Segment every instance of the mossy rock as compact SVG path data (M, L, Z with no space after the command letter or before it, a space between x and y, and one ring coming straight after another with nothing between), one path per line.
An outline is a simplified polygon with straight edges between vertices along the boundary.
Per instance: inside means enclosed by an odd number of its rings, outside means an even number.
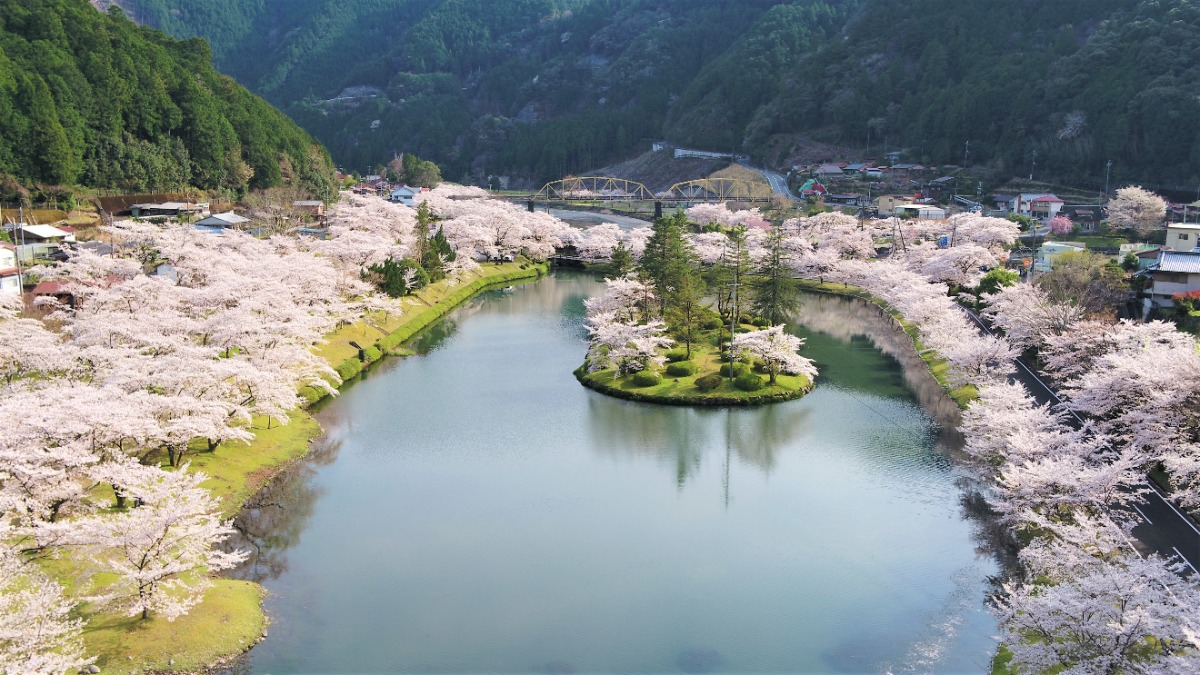
M747 372L734 377L734 386L743 391L757 391L763 388L764 382L762 377L753 373Z
M689 376L695 374L697 370L697 366L694 362L688 361L678 361L667 364L665 371L668 376L680 377Z
M637 387L649 387L657 385L661 383L662 379L661 375L653 371L643 370L634 374L631 379L632 384Z

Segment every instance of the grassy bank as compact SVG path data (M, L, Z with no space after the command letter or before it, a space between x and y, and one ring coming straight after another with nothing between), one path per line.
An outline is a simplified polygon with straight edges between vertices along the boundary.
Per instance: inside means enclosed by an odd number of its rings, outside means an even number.
M102 613L88 614L85 606L82 613L87 622L83 635L88 654L97 656L101 672L198 671L244 652L260 639L268 621L261 608L262 588L254 583L218 578L191 613L172 622L153 617L145 621ZM455 285L439 282L408 298L402 313L372 315L336 330L314 351L336 369L346 382L477 294L491 287L540 278L546 271L546 265L523 261L498 265L486 265ZM307 453L310 441L322 432L318 422L304 410L295 410L288 425L256 417L252 430L254 438L249 445L238 443L222 444L210 453L200 440L186 458L194 469L210 476L204 484L220 500L222 513L231 519L246 501L286 465ZM47 571L66 587L72 587L77 577L70 566L60 562L47 566ZM323 397L318 390L301 392L310 403Z
M927 347L920 341L918 326L906 320L901 313L886 302L872 295L863 288L839 283L814 281L801 279L796 281L799 288L811 292L826 293L854 297L876 304L891 316L898 326L912 339L915 350L928 366L933 376L960 408L965 409L969 403L977 398L976 388L972 385L957 387L952 386L949 380L949 364L933 350Z

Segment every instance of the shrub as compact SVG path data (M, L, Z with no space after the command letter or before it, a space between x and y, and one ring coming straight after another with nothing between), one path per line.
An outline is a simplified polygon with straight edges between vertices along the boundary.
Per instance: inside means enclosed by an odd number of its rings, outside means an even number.
M667 351L664 356L669 363L673 363L683 361L687 358L687 352L684 350L677 349Z
M750 392L760 390L764 385L763 378L753 373L744 373L735 377L734 381L734 385L739 389Z
M748 370L746 364L739 362L735 362L733 365L733 376L736 377L745 373ZM730 364L725 363L720 366L719 373L721 377L730 377Z
M764 318L757 318L753 323L756 327L761 328L767 328L770 324L768 320Z
M648 370L644 370L636 373L632 376L632 382L634 386L641 387L650 387L661 383L662 379L658 373Z
M701 392L708 392L713 390L720 386L722 380L721 376L715 373L711 373L695 379L695 385Z
M696 363L689 361L679 361L670 363L666 367L666 374L677 377L694 375L697 370Z

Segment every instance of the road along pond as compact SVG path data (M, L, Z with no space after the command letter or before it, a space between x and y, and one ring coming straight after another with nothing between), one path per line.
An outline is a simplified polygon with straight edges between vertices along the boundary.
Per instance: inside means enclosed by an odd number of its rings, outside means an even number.
M985 598L997 565L980 533L986 528L963 510L956 457L956 409L928 373L907 339L872 304L833 296L805 295L796 330L821 372L813 391L801 399L753 408L709 409L641 404L604 396L580 386L571 375L586 349L583 300L603 291L598 278L562 271L536 283L486 293L452 314L413 343L418 356L384 362L318 411L326 432L308 456L255 497L237 521L257 555L236 574L265 584L271 634L239 664L253 672L885 672L986 672L996 644Z

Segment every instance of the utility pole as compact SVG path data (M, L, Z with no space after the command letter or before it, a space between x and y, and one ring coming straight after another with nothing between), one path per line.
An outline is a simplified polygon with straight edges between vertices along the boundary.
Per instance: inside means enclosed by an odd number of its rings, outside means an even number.
M1104 198L1107 199L1109 192L1109 180L1110 172L1112 164L1112 160L1108 159L1106 165L1106 174L1104 194ZM1198 198L1200 198L1200 191L1198 191Z
M968 139L965 143L964 160L964 165L963 163L964 168L969 167L969 146L970 142Z
M1032 181L1033 177L1036 167L1036 161L1038 152L1035 148L1032 154L1032 158L1031 171L1029 176L1029 180Z

